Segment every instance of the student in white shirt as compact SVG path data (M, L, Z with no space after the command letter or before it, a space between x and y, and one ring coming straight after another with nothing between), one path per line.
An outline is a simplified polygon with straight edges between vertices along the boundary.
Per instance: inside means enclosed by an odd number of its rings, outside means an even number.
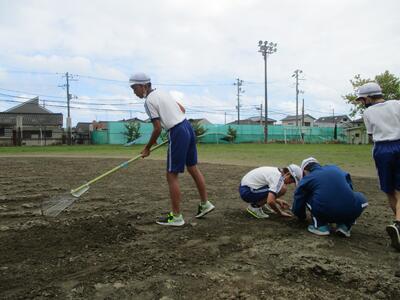
M181 196L178 178L178 174L184 172L185 166L195 182L201 199L196 218L200 218L212 211L215 207L208 199L204 177L197 166L197 156L196 139L194 131L191 125L185 117L185 110L183 106L177 102L167 93L161 92L152 88L150 79L146 74L140 73L131 76L129 82L136 96L145 100L145 109L153 125L153 130L150 138L147 144L141 153L143 157L149 156L151 147L155 144L163 128L168 131L169 142L167 160L167 179L171 201L172 211L165 217L157 221L158 225L181 226L185 223L182 215L180 211Z
M381 88L377 83L371 82L361 86L357 92L358 96L357 100L361 102L366 108L363 115L367 133L372 136L374 143L373 155L379 178L381 190L386 193L391 208L395 217L394 223L386 227L386 230L391 239L392 246L400 251L400 100L392 100L384 101Z
M242 179L239 188L239 193L243 201L248 202L247 212L256 218L268 218L269 216L264 212L263 207L264 205L269 210L271 209L279 215L287 217L292 217L291 213L284 210L290 209L287 202L278 198L285 194L287 190L287 184L295 183L297 185L302 177L301 168L295 164L291 164L285 168L269 167L260 167L252 170L245 175Z

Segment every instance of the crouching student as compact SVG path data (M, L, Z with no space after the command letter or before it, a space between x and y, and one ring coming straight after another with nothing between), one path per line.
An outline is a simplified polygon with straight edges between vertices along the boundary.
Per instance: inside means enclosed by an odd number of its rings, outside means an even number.
M275 212L280 215L286 217L290 217L293 215L288 211L284 211L290 208L287 202L278 198L284 195L287 190L287 185L293 183L297 184L300 180L302 175L301 168L294 164L292 164L284 168L270 167L260 167L252 170L245 175L242 179L239 188L239 192L242 199L249 204L247 208L247 212L256 218L267 218L270 216L263 211L263 207L266 203Z
M350 231L352 226L368 204L364 195L358 192L354 192L350 175L334 165L321 166L315 158L310 157L304 160L301 165L301 169L303 172L303 177L295 190L292 211L299 219L306 219L306 207L310 210L313 223L308 226L308 231L317 235L325 236L330 234L330 230L329 223L336 223L336 234L345 237L350 237Z

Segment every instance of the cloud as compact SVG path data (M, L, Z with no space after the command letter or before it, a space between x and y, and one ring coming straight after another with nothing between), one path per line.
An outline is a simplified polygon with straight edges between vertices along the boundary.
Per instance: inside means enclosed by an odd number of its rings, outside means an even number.
M66 82L61 76L64 72L116 80L109 81L79 77L79 81L71 83L71 92L81 97L134 99L125 81L131 73L142 71L149 73L158 87L169 91L189 106L204 106L203 110L192 111L193 116L206 116L210 119L221 122L225 120L224 109L230 118L235 118L236 92L233 83L236 78L244 79L246 91L242 97L243 116L260 113L254 108L264 102L264 61L258 50L259 39L278 43L277 52L268 57L268 97L271 117L281 118L283 113L295 113L295 89L292 74L295 69L303 69L305 81L300 82L307 108L313 109L315 114L330 114L331 110L346 112L350 108L340 96L352 91L349 81L356 73L369 78L388 70L395 74L400 74L400 62L395 59L400 45L400 20L397 16L400 6L397 0L374 1L370 0L327 0L281 1L196 0L190 1L176 0L156 1L120 0L112 1L100 0L89 2L72 0L67 2L34 0L21 2L0 2L0 37L2 44L0 51L0 87L47 95L64 96L66 92L58 87ZM81 119L93 119L94 112L74 112ZM111 112L95 114L117 119L121 114ZM41 72L61 73L57 76L40 75ZM12 73L12 70L34 72L39 74ZM160 85L170 83L176 86Z

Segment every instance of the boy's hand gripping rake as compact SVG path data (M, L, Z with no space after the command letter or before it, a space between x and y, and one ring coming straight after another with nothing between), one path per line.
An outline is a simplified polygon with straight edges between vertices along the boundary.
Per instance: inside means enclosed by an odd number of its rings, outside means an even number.
M101 175L80 186L76 188L71 190L70 194L58 196L47 201L42 203L41 210L43 215L55 217L68 207L72 205L79 197L89 190L90 185L111 174L122 168L126 167L129 163L133 162L141 158L141 155L137 155L129 160L122 163L112 169ZM165 141L160 144L154 147L149 151L153 151L159 148L169 141Z

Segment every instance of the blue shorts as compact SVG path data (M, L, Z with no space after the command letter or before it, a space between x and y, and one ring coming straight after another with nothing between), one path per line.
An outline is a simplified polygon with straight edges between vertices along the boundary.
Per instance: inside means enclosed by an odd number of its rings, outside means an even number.
M375 142L373 151L373 155L378 173L380 185L381 190L386 193L393 193L395 190L400 191L400 140L396 140L398 141Z
M239 193L241 197L245 202L253 204L256 204L262 200L266 199L267 198L270 191L268 185L262 187L258 189L254 189L247 186L244 186L240 185L239 188Z
M169 138L169 142L167 158L167 171L171 173L184 173L185 166L193 166L197 164L197 156L196 139L194 131L190 123L186 119L180 123L176 125L168 131Z

